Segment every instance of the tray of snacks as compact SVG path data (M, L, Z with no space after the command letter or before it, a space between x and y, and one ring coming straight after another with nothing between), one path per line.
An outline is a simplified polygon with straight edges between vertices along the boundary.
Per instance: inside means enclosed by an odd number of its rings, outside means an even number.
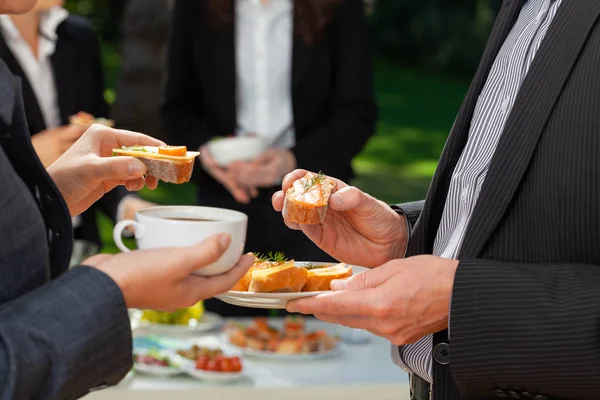
M195 344L188 348L178 350L177 355L179 358L182 371L194 378L213 383L224 383L234 381L244 377L244 370L240 356L226 354L221 348L213 346L206 347Z
M304 317L299 316L287 316L284 321L283 328L279 329L269 324L267 318L256 318L252 324L246 325L235 323L229 323L225 330L225 337L230 345L238 349L246 356L277 360L310 360L333 356L338 354L340 349L340 339L322 330L310 331L306 329Z
M267 256L258 255L254 264L231 290L215 297L229 304L253 308L278 309L284 309L288 301L305 297L309 297L328 292L330 288L330 282L335 279L346 279L352 275L352 267L344 263L304 262L289 260L281 253L271 253Z
M141 328L157 334L171 335L192 334L200 333L218 329L223 325L224 321L222 317L216 314L205 311L201 302L191 307L181 309L174 312L166 312L151 310L130 310L130 318L132 322L132 328L136 330Z

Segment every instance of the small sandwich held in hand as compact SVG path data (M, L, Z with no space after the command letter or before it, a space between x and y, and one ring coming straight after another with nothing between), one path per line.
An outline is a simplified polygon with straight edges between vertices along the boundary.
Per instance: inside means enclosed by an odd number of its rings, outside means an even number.
M329 198L336 184L333 180L322 173L315 174L309 172L302 178L294 182L292 186L286 191L284 201L282 213L285 220L300 224L319 224L323 222L327 211Z
M72 125L76 125L83 128L87 129L94 124L99 124L104 125L110 127L114 127L114 121L109 119L101 118L96 118L92 115L85 112L81 111L76 114L70 117L69 116L69 121Z
M147 175L153 176L165 182L180 184L182 183L189 182L192 174L195 158L201 153L188 151L185 146L164 146L160 147L146 146L131 146L118 149L113 149L113 156L130 156L135 157L142 161L147 167Z
M342 263L335 265L318 265L297 263L293 260L287 260L282 253L270 253L269 257L258 256L253 265L231 290L258 293L288 293L322 291L330 290L330 284L332 280L349 278L352 274L352 269L349 265Z

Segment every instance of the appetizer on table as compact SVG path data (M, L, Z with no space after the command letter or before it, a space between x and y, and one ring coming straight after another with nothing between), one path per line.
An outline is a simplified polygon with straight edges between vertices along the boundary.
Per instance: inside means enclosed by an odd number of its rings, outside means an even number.
M192 174L195 158L201 153L197 152L187 151L186 146L164 146L160 147L148 146L135 146L125 147L125 146L120 149L113 149L113 156L130 156L135 157L144 162L147 168L147 174L166 182L179 184L189 182Z
M323 222L327 211L329 198L336 184L333 180L322 173L315 174L309 172L302 178L294 182L292 186L286 191L284 201L282 213L284 219L293 222L300 224L319 224Z
M283 329L279 330L269 325L266 318L256 318L253 324L248 326L233 324L228 327L227 332L229 342L237 347L259 351L283 354L302 354L324 352L330 351L337 347L339 340L337 337L331 336L324 331L320 330L308 332L305 329L304 319L300 316L288 316L285 320Z
M88 128L94 124L99 124L104 125L110 127L114 127L114 121L109 119L101 118L96 118L92 115L85 112L81 111L76 114L68 118L71 124L79 126L83 128Z
M254 264L237 283L231 290L236 291L262 293L286 293L323 291L330 290L330 282L335 279L344 279L352 276L352 268L344 263L333 265L325 265L311 264L299 265L293 260L289 260L281 253L271 253L267 256L257 256Z
M194 362L195 368L199 370L214 372L233 373L237 373L241 372L243 368L240 358L236 356L225 356L222 350L203 347L195 345L191 348L186 350L181 350L177 351L177 354L186 359Z
M134 354L134 362L137 364L141 364L149 366L156 366L168 368L177 368L178 366L167 356L157 351L150 350L146 353L140 354Z
M202 301L193 306L177 310L173 312L167 312L152 310L144 310L141 317L141 321L145 322L169 325L188 325L192 322L197 322L201 321L204 314L204 307Z

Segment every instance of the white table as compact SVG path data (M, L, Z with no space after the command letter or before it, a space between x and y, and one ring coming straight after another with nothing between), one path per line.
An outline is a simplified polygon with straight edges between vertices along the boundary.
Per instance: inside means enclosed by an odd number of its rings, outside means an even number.
M244 368L248 377L225 386L211 385L186 376L166 378L156 378L136 374L129 380L116 387L91 394L86 398L92 400L119 399L160 399L175 398L184 400L189 399L236 399L285 400L325 398L329 400L339 399L350 400L356 399L365 400L408 400L408 376L390 361L389 342L376 336L365 333L371 339L368 343L360 345L342 344L340 353L332 357L316 360L292 361L268 360L245 357ZM307 322L307 329L324 329L333 334L342 334L345 328L312 320ZM218 336L206 337L202 340L217 340Z

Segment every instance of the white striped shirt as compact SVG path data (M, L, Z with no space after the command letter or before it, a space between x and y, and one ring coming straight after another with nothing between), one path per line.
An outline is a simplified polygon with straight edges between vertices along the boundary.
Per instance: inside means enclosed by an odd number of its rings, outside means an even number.
M527 0L522 9L518 19L505 41L495 60L483 89L478 99L472 119L467 142L452 176L448 193L433 249L433 254L447 259L457 259L465 232L475 207L491 161L520 88L562 0ZM392 360L408 372L413 372L430 383L432 382L432 352L433 338L430 334L416 343L402 347L392 346Z

